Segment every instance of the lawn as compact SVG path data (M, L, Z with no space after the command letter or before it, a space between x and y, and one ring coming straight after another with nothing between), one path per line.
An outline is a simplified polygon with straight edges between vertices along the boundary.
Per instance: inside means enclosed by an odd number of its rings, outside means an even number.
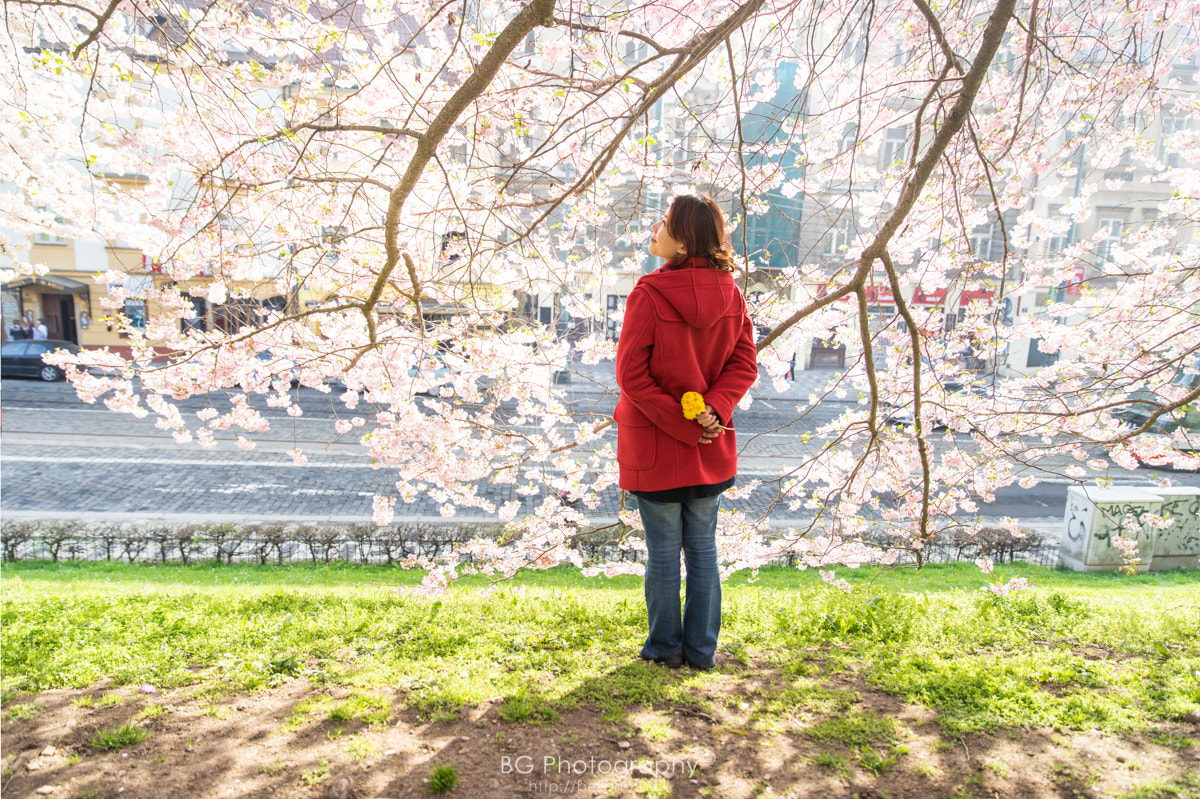
M1027 577L1033 588L1003 598L990 594L977 567L960 564L913 570L844 570L851 593L828 587L815 573L773 568L727 581L719 669L709 673L663 669L634 659L645 625L640 578L584 578L568 568L523 574L509 582L463 577L443 599L429 600L398 589L419 582L421 574L374 567L291 565L283 567L21 562L3 568L2 660L4 793L54 784L58 796L256 795L324 797L352 784L356 797L426 795L435 788L466 797L565 792L585 796L740 796L783 795L1200 797L1200 571L1140 575L1080 574L1016 565L999 567L1003 578Z

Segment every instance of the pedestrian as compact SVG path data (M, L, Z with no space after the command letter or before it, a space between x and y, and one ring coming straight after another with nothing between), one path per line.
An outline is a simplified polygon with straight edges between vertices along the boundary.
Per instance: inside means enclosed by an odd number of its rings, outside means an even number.
M795 381L796 352L794 351L791 357L788 370L785 377L790 381Z
M621 395L613 416L618 425L619 487L634 494L645 531L647 551L645 586L649 632L638 656L676 668L685 662L697 669L713 669L721 619L721 590L715 535L721 493L734 484L737 468L737 445L731 422L734 408L758 377L754 332L743 297L733 278L734 262L721 210L710 197L687 194L675 197L664 219L653 226L648 252L667 261L661 268L641 278L628 296L616 357L616 376ZM680 403L690 391L700 395L698 413L691 421ZM680 615L680 550L687 567L686 599Z
M32 338L36 340L44 340L48 338L48 331L47 327L42 319L38 319L37 325L33 328Z

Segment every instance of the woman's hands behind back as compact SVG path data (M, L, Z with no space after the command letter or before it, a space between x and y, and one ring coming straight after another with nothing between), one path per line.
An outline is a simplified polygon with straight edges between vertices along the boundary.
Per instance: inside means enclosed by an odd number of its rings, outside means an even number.
M695 421L703 428L702 437L699 444L708 444L712 443L712 439L724 434L726 429L721 422L710 405L706 405L704 411L695 417Z

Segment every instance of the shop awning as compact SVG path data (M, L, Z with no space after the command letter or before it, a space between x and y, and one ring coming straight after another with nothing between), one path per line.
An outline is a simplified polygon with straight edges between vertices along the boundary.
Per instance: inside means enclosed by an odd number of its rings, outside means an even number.
M977 301L985 302L994 299L994 291L987 289L981 290L970 290L962 292L959 299L959 303L960 307L965 307L971 303Z
M89 294L89 284L73 279L52 275L41 275L22 277L5 284L5 288L14 289L30 286L34 286L53 289L53 290L85 296Z
M947 292L947 288L942 288L929 292L927 292L918 287L915 291L913 297L913 304L935 306L944 304Z

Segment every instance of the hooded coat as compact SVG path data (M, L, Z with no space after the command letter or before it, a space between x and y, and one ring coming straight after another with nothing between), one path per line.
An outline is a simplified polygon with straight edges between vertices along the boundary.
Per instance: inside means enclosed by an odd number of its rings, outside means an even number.
M684 418L680 400L687 391L699 391L726 427L732 427L732 411L758 377L753 330L742 295L730 273L708 267L708 259L700 257L669 263L640 279L628 297L616 358L616 377L621 395L613 415L618 427L619 486L628 491L654 491L722 483L735 476L737 468L737 436L732 429L701 446L702 429L696 421Z

